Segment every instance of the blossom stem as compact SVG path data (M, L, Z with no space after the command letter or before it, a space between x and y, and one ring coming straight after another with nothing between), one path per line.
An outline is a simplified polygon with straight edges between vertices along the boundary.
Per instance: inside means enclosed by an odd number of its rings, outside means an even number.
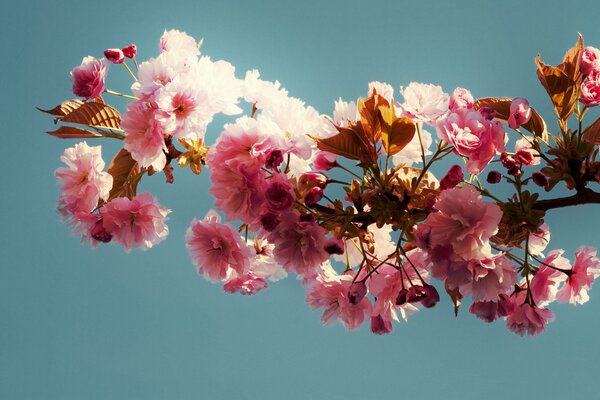
M105 93L106 93L129 99L136 100L136 101L140 99L139 98L134 96L127 95L122 93L107 89L105 89Z
M137 78L131 69L127 64L128 63L124 62L122 64L131 76L133 79L133 80L137 82L138 79Z

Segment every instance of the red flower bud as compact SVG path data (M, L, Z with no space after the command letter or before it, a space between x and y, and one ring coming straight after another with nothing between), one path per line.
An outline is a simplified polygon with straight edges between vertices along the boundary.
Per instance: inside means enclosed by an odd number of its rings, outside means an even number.
M459 165L452 165L448 170L446 174L440 182L440 190L444 190L451 189L457 186L461 182L463 181L464 177L461 166Z
M532 179L535 184L541 187L545 187L548 186L548 180L546 176L540 172L534 172L532 175Z
M134 58L137 52L137 48L135 44L132 44L128 46L123 48L122 51L125 57L130 58Z
M103 52L106 58L106 59L115 64L119 64L124 62L125 58L125 57L122 50L118 49L108 49Z
M350 304L357 305L363 300L367 293L367 288L364 282L360 281L361 282L355 282L351 284L347 294Z
M502 177L502 176L500 172L495 170L493 170L489 172L487 176L487 182L491 184L496 184L500 182Z

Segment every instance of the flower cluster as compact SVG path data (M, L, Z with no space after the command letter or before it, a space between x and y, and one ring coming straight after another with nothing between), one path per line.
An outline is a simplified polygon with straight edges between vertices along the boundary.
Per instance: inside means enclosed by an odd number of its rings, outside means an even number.
M406 320L411 313L436 306L446 292L456 314L467 296L471 297L470 312L487 323L504 317L508 328L519 335L541 333L555 316L548 306L555 301L574 304L587 303L591 286L600 273L600 260L591 246L578 248L571 263L558 248L546 252L551 233L544 219L548 210L600 201L600 194L589 188L600 181L600 162L596 161L600 136L597 122L584 129L584 115L600 102L600 49L584 47L582 37L556 68L537 60L538 76L555 108L559 132L551 135L543 118L524 97L475 99L469 90L458 87L448 94L439 85L411 82L396 94L392 84L370 81L365 96L354 101L335 100L332 115L324 115L288 93L279 83L261 79L257 69L237 78L232 64L201 54L201 43L183 32L171 29L160 38L158 56L138 64L136 45L105 50L103 58L86 57L71 73L74 94L79 97L47 111L62 125L50 134L59 138L118 139L124 144L106 170L100 147L83 142L65 150L61 159L66 166L55 170L61 191L57 210L74 233L93 246L114 241L128 251L134 248L148 249L166 238L168 210L147 193L136 193L141 179L162 172L168 184L175 183L174 164L198 174L207 166L216 209L190 224L185 237L189 254L200 275L212 282L221 282L224 292L253 295L289 275L296 275L305 289L307 304L321 311L324 325L338 321L350 331L367 323L374 334L390 334L396 321ZM120 64L134 79L129 95L106 88L107 73L111 64ZM232 116L212 146L204 144L206 131L217 114ZM540 199L539 190L550 192L561 181L574 193L571 197ZM439 181L433 173L434 166L452 154L463 161L451 166ZM130 99L123 116L103 100L108 94ZM495 185L503 182L514 190L513 196L502 200L483 184ZM570 118L577 117L577 129L568 128Z

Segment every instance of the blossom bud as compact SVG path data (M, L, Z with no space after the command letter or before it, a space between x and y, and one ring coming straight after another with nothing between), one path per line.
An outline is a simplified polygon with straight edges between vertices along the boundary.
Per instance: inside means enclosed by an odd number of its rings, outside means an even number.
M283 161L283 154L281 150L274 149L276 150L272 150L268 153L267 158L265 162L265 167L269 169L274 169L280 166Z
M366 284L362 281L358 281L360 282L355 282L351 284L347 293L350 304L357 305L363 300L367 293L367 289Z
M495 170L493 170L489 172L487 176L487 182L491 184L496 184L500 182L502 178L502 176L500 172Z
M535 184L541 187L545 188L548 184L548 180L546 176L540 172L534 172L532 175L532 179Z
M314 169L320 170L327 171L331 169L337 164L335 155L331 153L325 152L319 152L315 159L313 163Z
M400 306L406 303L407 302L407 298L408 290L404 288L402 288L399 292L396 298L395 303L398 306Z
M103 224L103 219L99 218L90 231L90 236L95 240L100 242L107 243L112 240L112 234L106 230Z
M125 55L121 49L108 49L103 52L106 58L106 59L115 64L119 64L123 63L125 59Z
M508 315L513 313L516 307L515 303L511 297L505 294L500 294L499 296L498 307L498 315L503 317L508 316Z
M502 164L509 172L509 174L513 175L515 174L510 172L513 171L513 173L515 169L518 169L518 166L514 158L504 151L501 155L500 160Z
M457 87L453 92L450 98L449 103L449 109L454 110L460 108L467 108L472 109L473 107L474 99L470 91L461 87Z
M319 187L313 187L306 193L304 197L304 201L306 205L312 205L318 203L323 197L323 190Z
M311 214L301 214L299 218L300 221L303 222L315 222L315 219L313 215Z
M371 318L371 329L372 333L379 335L391 333L393 328L391 321L387 320L386 322L380 314Z
M490 121L494 119L497 113L496 112L494 109L487 107L480 107L478 110L481 115L486 119Z
M331 255L335 254L340 255L344 254L344 248L343 244L340 240L336 239L330 239L327 243L324 248L327 253Z
M452 165L448 170L446 174L440 182L440 190L444 190L451 189L457 186L461 182L463 181L464 177L461 166L459 165Z
M534 162L534 157L531 151L521 150L515 154L514 158L517 163L525 165L530 165Z
M105 89L105 80L109 65L105 59L100 60L90 56L83 58L81 65L74 68L71 72L71 78L73 82L72 90L75 95L89 99L92 99L100 96Z
M407 302L412 303L419 302L426 298L428 295L428 291L423 286L419 285L413 285L408 289L407 296Z
M314 187L318 187L324 189L327 185L327 181L328 181L327 177L323 174L319 172L309 172L301 175L298 182L300 190Z
M280 221L278 215L272 213L269 213L265 214L260 217L260 221L262 226L265 230L270 232L274 230L276 228Z
M486 322L490 323L498 318L498 303L491 301L476 301L478 302L473 302L469 309L469 311L480 319Z
M430 285L425 285L424 289L426 293L426 297L421 300L421 304L426 308L431 308L435 306L440 300L440 298L439 294L437 290L434 286Z
M130 59L135 57L137 53L137 48L135 44L131 44L128 46L123 48L122 51L125 57L130 58Z
M512 100L510 107L510 114L508 120L509 126L513 129L517 129L521 126L527 123L531 118L532 114L532 110L527 100L523 98L517 97Z

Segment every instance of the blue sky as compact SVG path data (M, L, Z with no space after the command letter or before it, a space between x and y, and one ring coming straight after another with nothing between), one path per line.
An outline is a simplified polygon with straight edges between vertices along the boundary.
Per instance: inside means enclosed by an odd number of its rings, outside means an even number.
M0 25L4 46L1 86L3 161L0 222L0 399L386 399L410 397L428 399L597 398L600 346L595 338L600 327L600 288L592 288L590 303L578 307L554 305L557 319L541 337L521 338L507 331L502 322L485 325L463 310L455 319L448 299L398 325L392 335L377 338L366 329L348 333L339 325L327 329L319 324L320 314L305 306L303 290L293 277L253 297L229 296L197 275L185 251L183 235L192 218L203 216L212 206L207 173L198 178L187 171L177 171L176 184L167 188L159 177L144 181L141 188L152 192L171 210L169 239L150 251L126 254L114 245L93 250L80 244L60 222L55 207L58 192L53 174L66 143L43 134L52 128L52 121L33 107L50 107L70 97L69 70L88 54L99 56L105 48L137 43L141 60L155 55L162 30L176 28L205 39L204 52L216 59L225 59L236 65L239 77L246 69L259 68L264 79L278 80L294 95L328 114L337 98L353 99L364 94L369 80L389 81L395 88L413 81L441 84L448 93L457 85L471 89L475 96L525 96L550 122L552 115L548 100L535 75L534 57L540 52L543 60L556 65L581 31L588 44L600 47L599 5L591 0L567 3L506 1L426 2L291 1L235 2L34 2L4 5ZM581 244L600 247L598 205L552 212L546 219L552 229L552 247L564 248L570 257ZM115 69L108 80L110 88L125 89L128 75ZM225 118L217 120L209 127L208 142L214 141ZM104 152L115 152L118 148L107 141Z

